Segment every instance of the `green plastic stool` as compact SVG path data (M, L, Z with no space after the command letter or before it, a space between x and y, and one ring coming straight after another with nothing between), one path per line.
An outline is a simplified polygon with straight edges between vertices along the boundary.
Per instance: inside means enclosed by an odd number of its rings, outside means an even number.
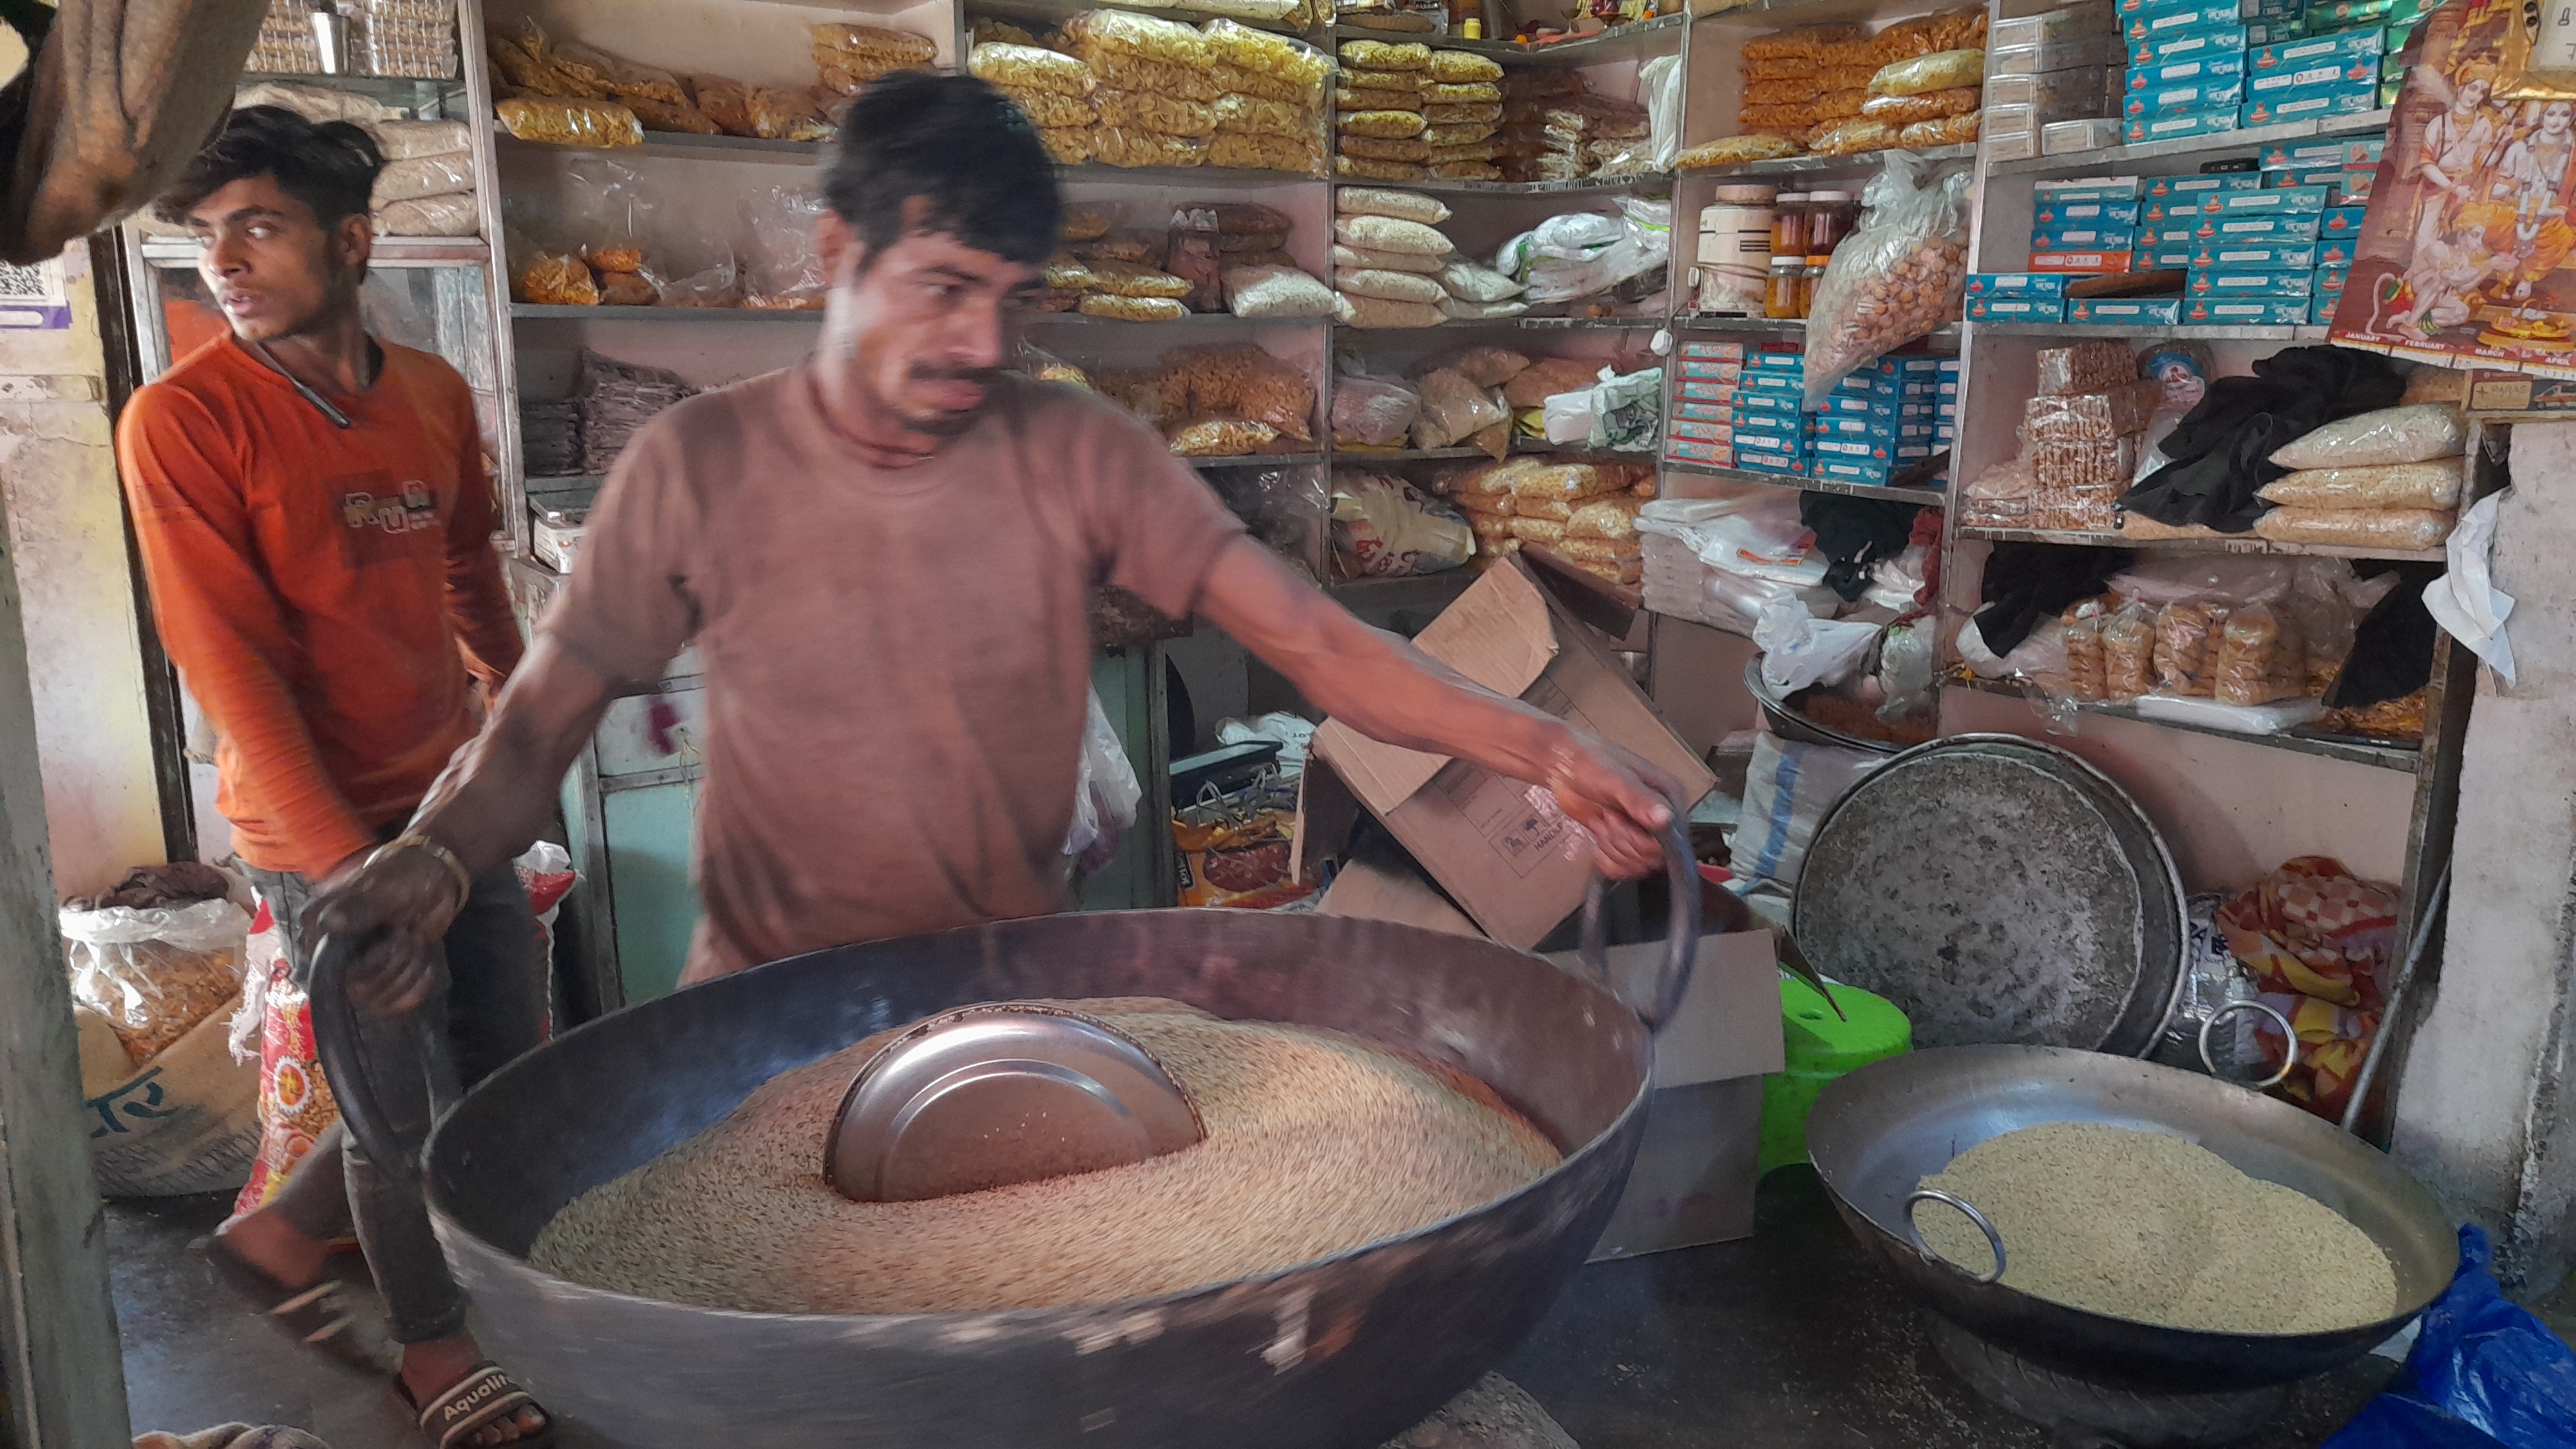
M1764 1174L1777 1167L1807 1161L1806 1118L1826 1084L1857 1068L1911 1049L1911 1024L1902 1012L1881 996L1846 985L1835 984L1832 996L1849 1020L1838 1019L1812 987L1785 976L1780 981L1787 1069L1764 1079L1758 1170Z

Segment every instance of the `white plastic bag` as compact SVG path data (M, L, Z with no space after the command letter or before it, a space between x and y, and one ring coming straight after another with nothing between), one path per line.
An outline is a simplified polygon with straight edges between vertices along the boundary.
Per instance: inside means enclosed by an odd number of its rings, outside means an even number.
M1123 745L1107 717L1096 690L1089 690L1074 811L1064 851L1080 874L1088 874L1103 868L1115 856L1120 835L1136 823L1143 790Z
M1659 56L1639 67L1640 97L1648 110L1653 170L1661 171L1674 170L1680 150L1683 125L1683 70L1680 55Z
M1333 547L1345 573L1353 577L1389 577L1428 574L1458 567L1472 556L1475 540L1471 528L1453 507L1435 502L1403 479L1354 470L1335 470L1331 506Z
M1819 684L1839 684L1858 671L1881 630L1878 624L1822 621L1814 618L1802 602L1772 603L1757 619L1752 639L1763 651L1762 673L1766 684L1786 695Z
M1616 198L1617 214L1571 213L1556 216L1505 243L1496 255L1494 269L1523 284L1525 301L1535 304L1564 301L1605 292L1633 278L1664 267L1669 254L1672 202L1624 196Z
M1220 744L1233 745L1259 741L1277 742L1282 748L1275 761L1282 780L1300 775L1317 728L1315 724L1296 715L1283 712L1275 712L1248 719L1225 719L1218 723L1216 736Z
M251 918L241 907L223 898L164 908L61 909L58 916L74 1000L108 1018L129 1050L149 1044L135 1055L134 1066L144 1066L158 1046L167 1044L234 999L239 991Z
M1412 388L1392 380L1351 371L1335 379L1331 410L1331 425L1337 444L1370 447L1401 447L1422 409L1422 397Z
M1865 211L1858 228L1835 249L1809 310L1805 380L1806 406L1816 408L1842 377L1861 365L1960 317L1966 272L1968 175L1963 172L1927 180L1923 162L1910 151L1895 150L1863 191Z

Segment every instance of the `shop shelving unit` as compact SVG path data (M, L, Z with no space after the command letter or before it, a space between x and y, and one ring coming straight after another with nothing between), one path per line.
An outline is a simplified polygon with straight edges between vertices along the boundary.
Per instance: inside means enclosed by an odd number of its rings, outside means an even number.
M812 144L651 133L645 145L596 151L525 144L495 132L483 37L529 20L649 63L769 84L810 84L805 25L845 17L930 35L945 66L959 63L978 17L1043 29L1094 5L1085 0L462 0L459 76L435 82L299 77L472 122L482 238L384 242L377 261L390 274L440 278L441 319L471 320L449 351L482 395L510 539L512 589L532 619L563 582L529 555L529 505L586 502L600 479L526 477L516 423L518 396L562 396L585 345L711 385L797 361L813 345L821 313L740 309L550 307L513 304L497 250L506 221L563 209L569 167L605 159L636 171L663 199L663 215L734 219L759 191L799 183L824 153ZM1246 338L1308 372L1324 402L1339 361L1389 372L1471 340L1644 366L1676 335L1802 340L1805 322L1692 314L1687 286L1698 212L1727 181L1859 192L1882 155L1760 161L1729 169L1539 183L1428 182L1408 188L1438 194L1455 214L1442 228L1474 256L1557 211L1601 207L1621 192L1672 198L1673 247L1662 300L1615 316L1526 318L1408 330L1359 330L1316 318L1251 321L1218 315L1145 325L1057 313L1032 320L1031 340L1083 365L1138 366L1177 346ZM2212 822L2161 816L2202 888L2275 865L2299 835L2302 792L2348 797L2347 825L2404 839L2384 865L2404 879L2409 934L2445 861L2473 662L2439 645L2427 735L2421 749L2215 733L2114 706L2084 706L2072 740L2151 804L2210 813ZM685 874L704 683L692 652L647 693L619 703L576 767L564 799L578 861L589 879L566 930L593 968L575 988L589 1010L668 989L696 909ZM1410 39L1488 54L1510 69L1573 67L1605 93L1630 95L1644 60L1675 53L1684 63L1683 146L1733 133L1739 45L1761 31L1819 20L1887 21L1938 7L1938 0L1759 0L1635 23L1589 38L1536 47L1338 26L1286 31L1326 48L1348 39ZM1993 163L1973 144L1917 153L1974 175L1971 268L2017 270L2036 179L2092 174L2177 174L2267 145L2384 129L2387 113ZM1074 204L1126 206L1135 220L1194 197L1262 201L1292 216L1291 251L1309 272L1330 279L1331 178L1204 168L1117 168L1090 164L1063 171ZM1921 345L1962 357L1962 399L1951 477L1960 483L2009 455L2037 348L2057 339L2154 336L2121 326L1952 323ZM2246 539L2167 541L1964 527L1951 519L1942 544L1949 602L1972 604L1985 552L1996 543L2423 560L2439 555L2309 548ZM1094 676L1145 780L1159 780L1176 745L1164 737L1164 646L1149 644L1102 656ZM1476 449L1337 449L1325 428L1313 446L1257 457L1190 460L1221 487L1247 473L1295 469L1320 480L1336 465L1390 469L1417 478ZM1658 473L1672 496L1787 489L1944 506L1951 494L1665 462ZM138 331L167 351L165 307L182 304L190 246L129 231L123 241L132 275L159 281L135 297ZM1131 834L1128 855L1085 891L1089 905L1151 905L1169 900L1170 834L1150 826ZM1333 595L1376 621L1426 618L1464 586L1464 573L1332 585ZM2006 687L1962 680L1941 692L1942 729L2046 730ZM1688 659L1737 695L1749 641L1712 666L1698 623L1655 619L1627 646ZM2234 372L2278 347L2324 341L2323 327L2182 328ZM1998 18L2044 9L2036 0L1995 0ZM2500 465L2481 451L2480 490L2500 486ZM2193 772L2223 778L2227 789L2196 789ZM1196 21L1197 13L1146 6L1142 12ZM1324 564L1320 520L1308 564ZM1582 456L1521 442L1515 451Z

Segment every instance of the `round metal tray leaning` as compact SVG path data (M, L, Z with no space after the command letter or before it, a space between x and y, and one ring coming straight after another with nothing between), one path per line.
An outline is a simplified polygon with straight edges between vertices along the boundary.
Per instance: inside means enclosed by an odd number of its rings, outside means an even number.
M1807 1123L1809 1152L1845 1223L1935 1314L2020 1359L2096 1384L2143 1394L2262 1388L2327 1371L2382 1342L2447 1287L2458 1260L2453 1227L2430 1192L2376 1150L2290 1104L2196 1073L2078 1049L1999 1045L1923 1050L1871 1064L1827 1086ZM2268 1335L2190 1331L2109 1317L2040 1299L1922 1256L1901 1204L1918 1183L1979 1142L2027 1126L2069 1119L2173 1133L2205 1147L2249 1175L2301 1191L2348 1218L2387 1253L2398 1284L2398 1301L2382 1320L2331 1333Z
M2010 735L1968 733L1901 751L1853 786L1820 820L1799 874L1792 929L1809 960L1826 976L1885 996L1908 1014L1919 1048L2016 1041L2141 1056L2157 1043L2179 991L2187 925L2183 888L2163 840L2134 802L2109 779L2065 750Z
M588 1023L500 1071L469 1093L434 1133L426 1159L432 1217L450 1262L478 1310L484 1345L544 1402L624 1445L658 1446L1141 1446L1297 1449L1377 1443L1421 1420L1511 1350L1547 1308L1605 1228L1641 1137L1653 1053L1649 1027L1608 991L1538 958L1485 942L1367 920L1229 910L1058 915L831 950L765 965ZM897 1316L820 1316L719 1311L604 1292L538 1272L524 1254L563 1204L715 1123L765 1081L889 1027L974 1001L1111 996L1169 996L1229 1018L1331 1027L1456 1066L1486 1082L1564 1150L1563 1162L1527 1187L1471 1212L1311 1264L1164 1297L1103 1306Z

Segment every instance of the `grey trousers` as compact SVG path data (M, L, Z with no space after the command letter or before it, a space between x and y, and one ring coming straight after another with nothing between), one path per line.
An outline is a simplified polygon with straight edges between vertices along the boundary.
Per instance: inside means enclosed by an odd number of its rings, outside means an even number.
M436 1101L417 1030L358 1014L368 1077L390 1128L416 1151L432 1127L437 1105L539 1044L547 996L533 915L514 870L506 865L480 879L442 942L437 985L420 1011L447 1048ZM329 1242L355 1228L372 1273L387 1305L392 1337L403 1344L454 1336L464 1329L466 1301L450 1275L429 1223L419 1179L381 1171L336 1123L297 1166L271 1205L306 1237ZM304 877L251 869L248 873L285 933L292 972L299 985L309 982L312 946L302 918L316 891Z

